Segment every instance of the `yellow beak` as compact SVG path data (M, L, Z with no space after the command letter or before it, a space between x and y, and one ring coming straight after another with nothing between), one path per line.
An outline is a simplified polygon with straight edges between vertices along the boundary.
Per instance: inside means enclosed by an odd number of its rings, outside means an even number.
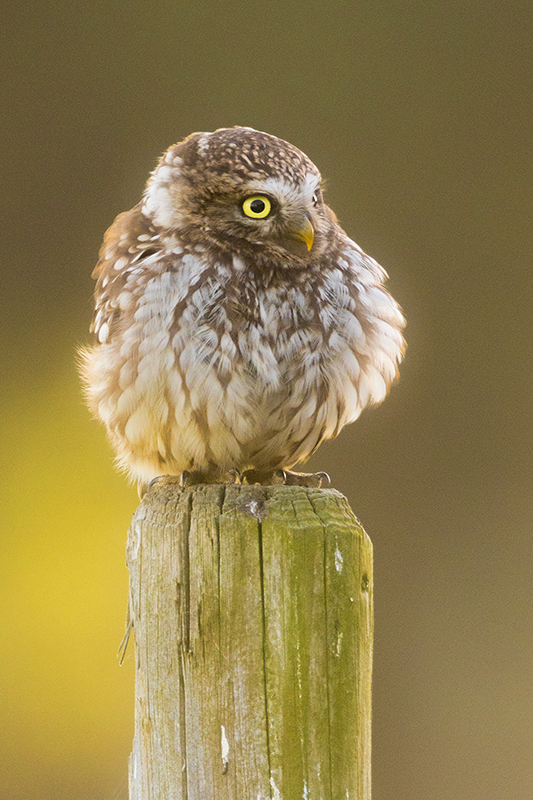
M308 251L310 251L313 245L314 237L314 230L310 218L307 214L304 218L303 224L300 227L293 230L293 235L296 240L304 241L307 247Z

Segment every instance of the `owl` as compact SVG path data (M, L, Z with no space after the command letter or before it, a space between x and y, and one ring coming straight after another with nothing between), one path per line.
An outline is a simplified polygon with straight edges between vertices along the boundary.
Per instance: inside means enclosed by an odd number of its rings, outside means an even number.
M303 152L284 140L246 126L193 134L167 150L150 176L141 202L118 217L106 233L94 275L96 281L93 347L82 353L82 375L89 409L104 423L119 466L144 488L161 475L192 482L280 482L318 485L321 477L292 472L290 468L306 460L323 441L335 437L368 406L382 401L395 377L404 352L403 317L399 306L383 286L387 273L346 235L323 199L320 171Z

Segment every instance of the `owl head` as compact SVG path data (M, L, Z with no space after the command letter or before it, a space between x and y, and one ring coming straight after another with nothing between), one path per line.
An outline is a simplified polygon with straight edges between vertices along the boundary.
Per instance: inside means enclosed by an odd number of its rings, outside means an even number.
M171 232L187 244L235 254L252 259L256 263L264 261L296 266L305 265L319 258L330 244L338 228L332 211L323 203L320 172L305 154L289 143L274 136L245 127L221 128L211 133L194 133L166 151L150 178L145 192L142 209L153 225Z

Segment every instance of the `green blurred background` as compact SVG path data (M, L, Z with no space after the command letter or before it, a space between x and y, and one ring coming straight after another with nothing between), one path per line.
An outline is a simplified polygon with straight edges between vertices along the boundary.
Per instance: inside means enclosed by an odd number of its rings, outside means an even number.
M116 214L136 203L150 169L163 149L192 131L241 124L269 131L298 145L318 164L329 183L328 198L348 233L391 272L390 287L407 315L409 348L400 382L382 407L367 413L335 442L322 447L310 467L327 470L371 535L375 548L376 612L374 703L374 797L378 800L530 800L533 795L532 418L532 250L533 6L530 1L389 0L353 2L146 2L58 0L38 4L21 0L3 12L2 188L1 355L1 443L0 800L124 800L127 796L126 764L132 738L133 659L120 668L114 656L123 632L127 587L123 548L137 493L115 472L103 432L84 409L74 365L75 347L89 340L93 268L103 233Z

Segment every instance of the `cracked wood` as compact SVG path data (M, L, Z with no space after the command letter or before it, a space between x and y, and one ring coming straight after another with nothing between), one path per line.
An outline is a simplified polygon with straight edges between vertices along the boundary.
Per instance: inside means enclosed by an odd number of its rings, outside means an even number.
M130 526L127 554L130 577L131 610L135 633L136 677L135 739L130 760L130 800L295 800L302 797L312 800L370 800L370 740L372 636L372 545L342 495L333 490L286 487L204 485L183 489L172 482L155 485L139 507Z

